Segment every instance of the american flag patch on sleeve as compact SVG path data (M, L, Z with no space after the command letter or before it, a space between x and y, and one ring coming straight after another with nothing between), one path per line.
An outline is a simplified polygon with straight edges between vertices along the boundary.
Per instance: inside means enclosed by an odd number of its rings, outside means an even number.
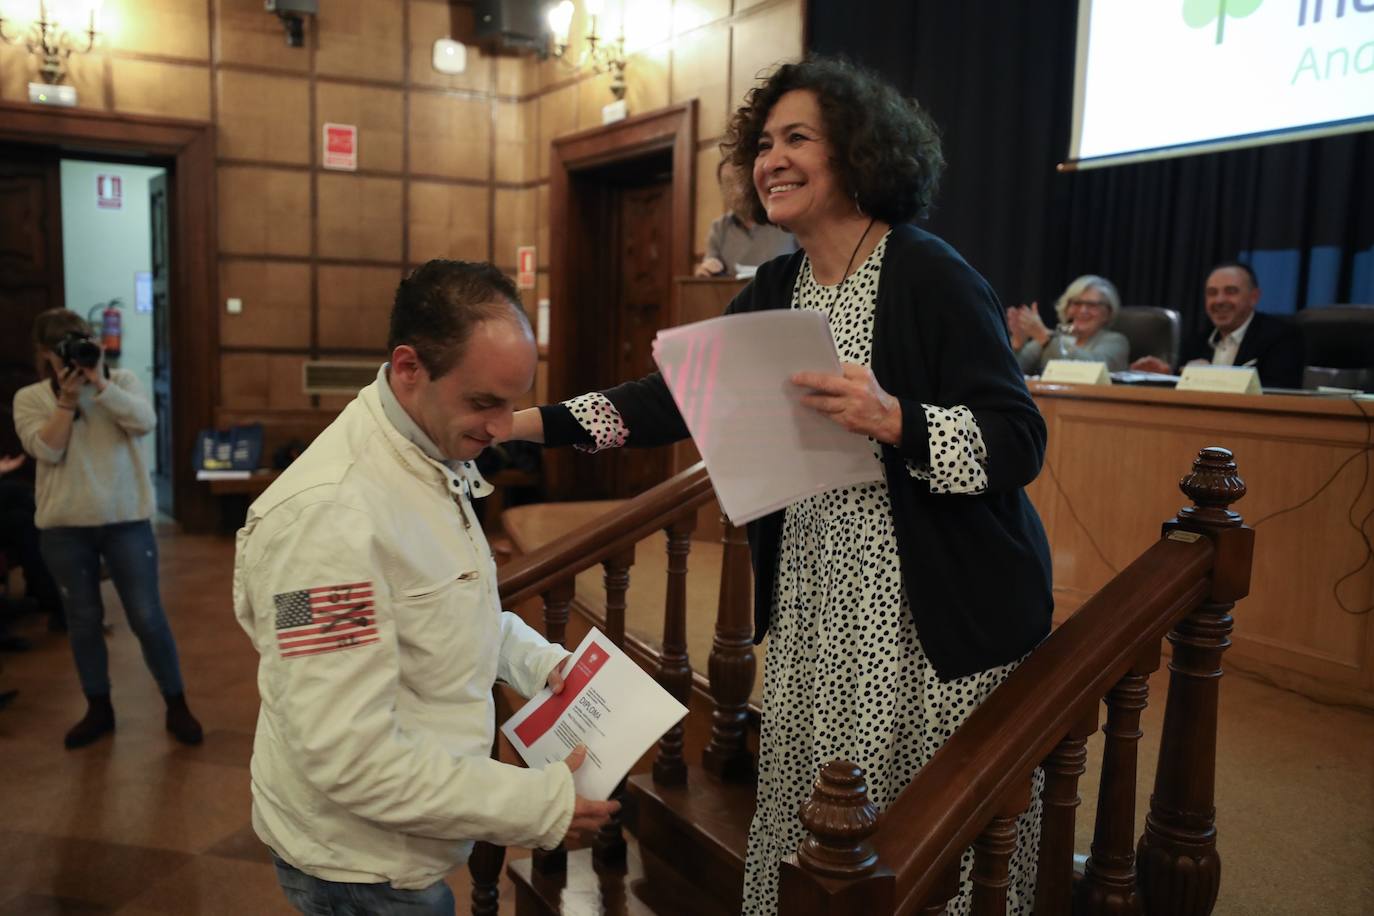
M274 595L276 636L281 656L287 658L319 654L373 644L379 641L374 610L372 582L321 586Z

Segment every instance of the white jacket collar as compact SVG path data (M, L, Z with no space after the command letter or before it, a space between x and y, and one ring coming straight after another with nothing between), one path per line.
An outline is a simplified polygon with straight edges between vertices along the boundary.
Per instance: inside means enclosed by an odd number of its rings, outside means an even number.
M447 488L462 489L473 498L482 498L493 492L493 488L482 476L473 461L448 460L437 456L441 455L438 448L397 401L390 387L387 372L389 364L383 364L374 383L361 390L359 396L407 468L421 478L431 476L437 471L442 475Z

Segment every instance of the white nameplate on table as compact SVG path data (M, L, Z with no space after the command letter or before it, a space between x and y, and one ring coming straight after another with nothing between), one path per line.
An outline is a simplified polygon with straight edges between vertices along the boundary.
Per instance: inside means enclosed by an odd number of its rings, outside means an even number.
M794 373L805 371L841 376L841 367L826 315L812 310L768 310L720 317L658 332L653 344L653 356L705 463L723 510L736 527L810 496L840 487L881 480L884 472L870 439L847 431L824 415L800 404L805 391L789 380Z
M1230 366L1216 366L1204 364L1185 365L1175 390L1180 390L1248 394L1260 394L1262 390L1256 368L1249 366L1236 367Z
M606 800L644 752L688 712L683 706L599 631L593 628L563 666L565 685L562 693L555 695L546 687L534 696L502 726L502 732L528 766L539 768L564 760L577 745L586 744L587 758L573 775L576 794L592 800Z
M1101 361L1087 361L1060 359L1053 359L1048 362L1040 377L1041 381L1061 383L1093 385L1108 385L1112 384L1106 363Z

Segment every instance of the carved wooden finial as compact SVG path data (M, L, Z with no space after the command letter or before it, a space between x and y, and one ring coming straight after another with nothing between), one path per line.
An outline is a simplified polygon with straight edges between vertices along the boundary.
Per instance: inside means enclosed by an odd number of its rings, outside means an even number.
M810 798L800 807L800 820L810 833L798 849L798 859L808 870L832 877L847 878L863 877L873 871L877 863L877 854L865 840L876 830L880 815L878 808L869 800L862 768L845 760L834 760L821 769Z
M1246 495L1246 483L1237 475L1237 466L1229 449L1214 446L1201 449L1194 462L1192 472L1180 481L1180 489L1195 505L1179 510L1179 518L1203 524L1221 527L1236 527L1242 524L1241 516L1227 508Z

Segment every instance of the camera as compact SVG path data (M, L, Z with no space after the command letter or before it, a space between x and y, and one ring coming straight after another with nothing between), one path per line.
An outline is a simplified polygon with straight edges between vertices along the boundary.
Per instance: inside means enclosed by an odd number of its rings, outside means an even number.
M102 352L100 346L88 336L80 332L74 331L69 333L58 342L53 350L66 366L71 367L94 368L99 362Z

